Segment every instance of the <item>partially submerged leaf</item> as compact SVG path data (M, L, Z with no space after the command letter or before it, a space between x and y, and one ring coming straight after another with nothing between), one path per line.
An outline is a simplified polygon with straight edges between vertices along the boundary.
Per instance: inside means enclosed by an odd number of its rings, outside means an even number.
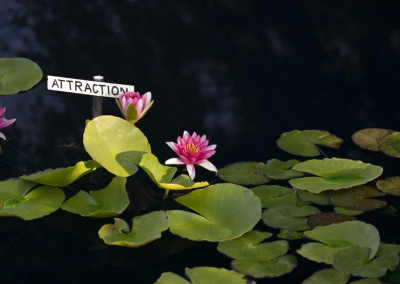
M380 150L385 154L393 157L400 158L400 132L395 132L391 134L382 139L380 146Z
M260 200L263 208L269 208L281 205L290 204L296 204L298 200L295 192L291 189L287 187L276 185L262 185L257 187L251 188L253 192Z
M382 139L391 134L395 131L392 130L376 128L366 128L368 129L363 129L358 131L352 135L352 138L353 142L362 148L373 151L380 151L380 144Z
M232 270L228 270L223 268L207 267L197 267L193 268L186 268L185 271L186 274L193 284L208 284L212 283L225 284L246 284L246 280L244 279L244 275Z
M304 175L304 174L300 172L292 170L291 168L299 162L298 160L289 160L284 162L277 159L272 159L266 162L266 164L261 164L263 163L258 164L256 169L260 174L264 174L265 175L269 178L277 180L298 178Z
M231 164L225 167L218 170L218 176L223 180L227 182L243 185L258 185L263 184L268 182L269 180L265 175L258 173L257 168L260 163L256 162L239 162L237 163Z
M182 277L174 273L170 272L164 272L166 273L162 273L160 277L154 284L190 284L190 282L186 280Z
M378 189L384 192L385 193L400 196L400 176L395 176L397 177L388 177L384 179L380 180L378 180L376 184Z

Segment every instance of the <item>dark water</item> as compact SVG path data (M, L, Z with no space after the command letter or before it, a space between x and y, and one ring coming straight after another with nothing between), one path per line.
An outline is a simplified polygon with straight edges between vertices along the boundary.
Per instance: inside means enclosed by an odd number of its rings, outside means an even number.
M2 0L0 7L0 57L27 57L37 62L46 74L91 80L94 75L103 75L106 82L133 84L140 93L151 91L156 103L138 126L148 137L154 152L162 161L174 156L164 141L172 141L185 130L206 134L212 143L217 143L217 154L211 159L218 168L239 160L265 161L271 158L291 158L276 147L275 141L282 132L298 129L320 129L332 132L345 140L341 151L327 151L330 156L348 157L390 166L384 173L396 174L395 161L380 154L366 152L352 145L350 135L361 128L376 127L399 130L400 114L399 82L400 78L400 5L395 1L357 1L334 3L315 1L245 1L231 0L209 1L127 1L74 1L62 0L54 1ZM7 107L6 118L17 118L17 122L5 131L10 140L30 158L30 162L10 146L1 145L5 153L0 158L18 165L19 169L0 162L0 180L49 167L68 166L85 156L78 150L67 150L60 145L81 145L85 119L91 118L91 97L47 91L45 79L35 89L26 93L0 98L0 105ZM9 246L5 253L12 261L0 257L10 273L5 275L17 283L41 278L48 271L50 279L70 282L82 280L105 279L118 279L136 271L111 265L109 260L96 259L96 251L87 250L94 241L82 242L81 238L69 232L67 238L60 237L57 230L41 230L41 220L14 230L5 229L0 247ZM154 281L164 267L160 264L157 268L142 269L143 284ZM104 114L120 115L113 99L104 99ZM178 272L183 273L184 263Z

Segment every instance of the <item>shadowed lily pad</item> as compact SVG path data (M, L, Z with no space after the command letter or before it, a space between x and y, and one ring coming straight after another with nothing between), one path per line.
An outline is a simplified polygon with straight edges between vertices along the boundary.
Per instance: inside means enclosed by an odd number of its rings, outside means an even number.
M162 273L161 276L154 284L189 284L191 283L180 276L174 273L170 272L164 272L166 273Z
M161 233L169 228L169 224L164 211L153 211L153 212L140 216L135 217L133 220L133 225L131 231L127 222L118 218L114 218L115 223L102 226L98 233L100 238L108 245L113 245L131 247L140 247L156 239L161 238Z
M106 188L99 190L87 192L85 191L80 191L74 196L67 200L62 206L63 210L86 217L101 217L99 218L116 216L122 213L126 209L129 204L129 198L125 188L126 178L120 177L114 177L110 184Z
M366 128L368 129L363 129L353 134L352 137L353 142L362 148L365 149L373 151L380 151L380 148L381 140L395 131L391 130L375 128Z
M282 229L281 229L279 233L277 235L278 238L282 239L291 240L302 239L304 238L302 232L293 231Z
M193 268L186 268L185 271L186 274L193 284L209 284L213 283L217 284L246 284L246 280L244 279L244 275L232 270L228 270L223 268L205 267L197 267Z
M297 155L309 157L316 156L320 155L320 151L317 145L319 145L333 148L338 149L343 141L343 140L330 133L326 131L314 130L303 130L305 131L293 130L295 131L287 132L283 133L277 141L278 146L283 150L292 154Z
M299 189L308 191L312 193L319 193L326 190L335 190L352 187L366 183L376 178L381 175L383 170L381 167L357 161L346 159L334 158L330 159L326 158L321 160L315 159L309 160L298 164L293 167L295 170L316 175L319 177L306 177L295 179L289 181L292 186Z
M92 172L101 167L102 166L92 159L88 161L79 161L76 165L69 167L65 168L49 169L32 174L28 175L24 175L20 177L21 179L41 184L47 185L64 187L70 184L76 180L89 173Z
M353 210L347 209L340 207L335 206L334 209L334 211L341 214L350 216L354 216L359 215L364 213L364 211Z
M397 177L389 177L382 180L378 180L376 184L378 189L388 194L390 194L400 196L400 176L395 176Z
M373 278L365 278L367 279L362 279L350 282L348 283L351 284L382 284L382 283L379 279Z
M218 170L218 176L223 180L227 182L243 185L258 185L263 184L268 182L270 180L264 175L257 172L257 166L262 163L254 162L239 162L237 163L231 164L225 167Z
M261 204L259 199L247 188L233 184L216 184L192 192L183 196L177 198L176 201L198 213L197 214L186 211L176 210L167 211L168 218L170 222L170 231L174 234L193 240L221 241L236 238L249 231L254 227L261 217Z
M256 170L257 168L258 173L266 175L269 178L277 180L290 179L297 178L303 176L304 174L300 172L292 170L291 168L299 162L298 160L289 160L285 162L277 159L272 159L266 162L266 164L261 164L263 163L258 164Z
M318 204L319 205L331 205L331 202L328 196L325 192L322 192L318 194L312 193L308 191L304 190L297 189L296 192L298 197L301 201Z
M86 126L83 138L83 143L86 150L92 158L110 172L118 176L127 177L135 173L138 169L137 165L139 164L141 159L144 154L151 151L150 146L144 134L132 124L127 121L117 117L111 116L98 116L89 122Z
M269 208L281 205L290 204L296 204L298 200L295 192L291 189L287 187L275 185L262 185L251 189L256 196L260 198L261 202L263 208Z
M393 157L400 158L400 132L395 132L391 134L382 139L380 145L380 150L385 154Z
M355 218L350 216L333 212L324 212L326 213L322 213L311 216L307 218L307 223L311 230L312 229L318 226L324 226L328 225L341 223L343 222L355 220Z
M302 282L304 284L346 284L349 279L350 279L351 275L349 274L338 271L332 268L327 268L318 271Z

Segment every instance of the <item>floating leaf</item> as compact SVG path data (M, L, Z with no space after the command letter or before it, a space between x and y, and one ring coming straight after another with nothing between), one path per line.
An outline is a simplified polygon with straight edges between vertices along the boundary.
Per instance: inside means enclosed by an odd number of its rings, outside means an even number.
M253 261L263 261L273 259L277 257L285 254L289 248L289 244L285 241L277 241L262 243L261 242L268 238L272 236L272 234L267 232L251 231L238 238L228 241L220 242L217 247L218 251L226 255L231 258L235 259Z
M310 260L321 263L322 262L328 264L333 264L335 254L340 250L351 247L353 245L349 243L342 243L339 245L329 245L321 243L311 242L312 243L307 243L301 246L301 248L297 250L298 254Z
M352 210L347 209L340 207L335 206L334 209L334 211L341 214L350 216L354 216L359 215L364 213L364 211Z
M380 144L382 139L391 134L395 131L391 130L375 128L369 128L358 131L352 135L352 139L354 143L361 147L361 148L373 151L379 151L380 149Z
M190 284L190 282L181 277L174 273L170 272L164 272L166 273L162 273L161 276L154 284Z
M290 204L296 204L298 200L295 192L291 189L287 187L275 185L262 185L251 189L253 192L260 200L263 208L269 208L281 205Z
M300 172L292 170L291 168L299 162L298 160L289 160L285 162L281 161L277 159L271 159L265 164L261 163L257 165L257 170L260 174L264 174L265 175L269 178L277 180L290 179L297 178L303 176L304 174Z
M49 169L32 174L28 175L24 175L20 177L21 179L41 184L47 185L64 187L70 184L76 180L89 173L92 172L101 167L97 162L93 160L87 161L79 161L76 165L69 167L65 168Z
M294 205L288 204L290 205L283 205L274 207L264 210L262 215L262 219L266 225L275 228L280 228L297 231L298 230L305 230L309 229L307 223L307 219L304 217L320 213L320 211L318 208L307 205L301 206Z
M326 190L335 190L352 187L366 183L376 178L381 175L383 170L381 167L357 161L346 159L334 158L330 159L326 158L321 160L315 159L310 160L297 164L292 168L298 171L305 172L319 176L320 177L306 177L290 180L290 184L297 189L306 190L313 193L319 193Z
M101 217L99 218L116 216L122 213L126 209L129 204L129 198L125 188L126 178L120 177L114 177L111 182L106 188L88 193L85 191L80 191L74 196L69 199L62 205L62 209L72 213L78 214L85 217Z
M111 116L98 116L89 122L86 126L83 138L83 143L86 150L92 158L110 172L118 176L127 177L133 174L138 170L137 166L144 154L151 151L150 146L144 134L132 124L127 121L117 117Z
M102 226L98 233L100 238L108 245L113 245L131 247L140 247L156 239L161 238L161 233L169 228L169 224L164 211L153 211L153 212L140 216L135 217L133 220L133 225L130 231L128 223L123 220L118 218L114 218L115 223Z
M270 180L266 176L258 173L257 168L260 163L256 162L239 162L237 163L231 164L225 167L218 170L218 176L223 180L227 182L243 185L258 185L263 184L268 182Z
M388 194L390 194L400 196L400 176L395 176L397 177L389 177L382 180L378 180L376 184L378 189Z
M185 272L193 284L208 284L212 283L225 284L246 284L246 280L244 279L244 275L232 270L227 270L223 268L205 267L196 267L194 268L185 268Z
M249 231L254 227L261 217L261 204L259 199L253 194L251 190L241 186L232 184L216 184L192 192L176 199L176 201L198 213L197 214L186 211L176 210L167 211L168 218L170 222L170 231L174 234L193 240L221 241L236 238Z
M322 213L311 216L307 218L307 223L311 230L312 229L318 226L324 226L328 225L341 223L343 222L355 220L355 218L350 216L333 212L324 212L326 213Z
M332 134L326 131L314 130L303 130L305 131L293 130L295 131L287 132L283 133L277 141L278 146L283 150L292 154L309 157L316 156L320 155L320 151L317 145L319 145L333 148L338 149L343 141L339 138Z
M322 192L318 194L312 193L308 191L298 189L296 190L298 198L303 201L306 202L314 203L320 205L331 205L331 202L328 196L325 192Z
M379 279L373 278L365 278L367 279L362 279L350 282L349 284L382 284L382 283Z
M293 231L282 229L281 229L277 236L277 237L281 239L292 240L303 239L303 235L302 232Z
M234 260L232 262L232 267L238 271L244 274L249 275L255 278L272 277L278 277L291 272L297 265L297 261L295 256L291 255L286 255L271 260L261 261Z
M42 71L38 65L34 62L28 59L24 58L0 58L0 95L16 94L21 91L25 91L30 89L38 83L42 79L43 75Z
M395 132L391 134L382 139L380 145L380 150L385 154L393 157L400 158L400 132Z
M346 284L349 279L350 279L351 275L336 270L332 268L325 268L327 269L323 269L316 272L304 281L301 283L306 284L322 284L320 283L327 284Z

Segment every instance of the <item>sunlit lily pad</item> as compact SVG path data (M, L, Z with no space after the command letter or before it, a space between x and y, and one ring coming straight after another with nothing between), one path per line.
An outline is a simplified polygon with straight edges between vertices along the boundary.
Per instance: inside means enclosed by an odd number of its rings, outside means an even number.
M49 186L41 186L31 190L35 184L30 182L18 179L11 179L9 180L0 182L0 216L12 216L21 218L25 220L30 220L39 218L49 214L59 209L65 198L64 192L60 188Z
M312 229L318 226L324 226L328 225L341 223L343 222L355 220L355 218L354 217L334 212L325 212L319 214L313 215L307 218L307 223L311 230Z
M113 245L131 247L140 247L156 239L161 238L161 233L169 228L169 224L164 211L153 211L153 212L140 216L135 217L133 220L133 225L131 230L127 222L118 218L114 218L115 223L102 226L98 233L100 238L108 245Z
M154 284L190 284L190 282L186 280L182 277L174 273L170 272L164 272L166 273L162 273L160 277Z
M339 138L332 134L326 131L314 130L303 130L305 131L293 130L295 131L287 132L283 133L277 141L278 146L283 150L292 154L309 157L316 156L320 155L320 151L317 145L319 145L333 148L338 149L343 141Z
M380 149L380 144L382 139L391 134L395 131L392 130L376 128L366 128L368 129L363 129L353 134L352 137L353 142L362 148L367 149L373 151L379 151Z
M261 261L236 260L232 260L232 267L238 271L244 274L249 275L255 278L274 277L278 277L291 272L297 265L297 261L295 256L291 255L286 255L271 260Z
M357 161L346 159L334 158L330 159L326 158L321 160L317 159L309 160L298 164L293 167L295 170L316 175L319 177L306 177L290 180L290 184L294 187L302 190L306 190L313 193L319 193L326 190L335 190L352 187L366 183L376 178L382 174L383 169L381 167Z
M261 217L261 204L259 199L247 188L233 184L216 184L192 192L183 196L177 198L176 201L198 213L197 214L186 211L176 210L167 211L168 218L170 222L170 229L172 233L193 240L221 241L236 238L249 231L254 227Z
M0 95L16 94L21 91L25 91L30 89L38 83L42 79L43 75L42 71L38 65L34 62L28 59L24 58L0 58Z
M276 206L288 204L296 204L298 200L295 192L291 189L287 187L276 185L262 185L257 187L251 188L254 194L259 198L260 198L261 202L263 208L270 208Z
M54 186L58 186L63 187L68 185L83 176L101 167L97 162L93 160L87 161L79 161L76 165L69 167L65 168L49 169L32 174L28 175L24 175L20 177L21 179L41 184Z
M290 179L297 178L303 176L304 174L300 172L292 170L291 168L299 162L298 160L289 160L284 162L277 159L271 159L265 164L262 163L258 164L257 169L258 173L266 175L269 178L277 180Z
M364 185L353 188L329 192L329 195L333 204L340 207L347 209L361 211L368 211L383 207L387 204L385 203L387 202L371 198L372 197L377 197L385 195L373 187Z
M223 180L227 182L243 185L258 185L263 184L268 182L270 180L264 175L257 172L257 166L262 163L254 162L239 162L237 163L231 164L225 167L218 170L218 176Z
M304 284L346 284L349 279L350 279L351 275L349 274L338 271L332 268L327 268L318 271L302 282Z
M301 230L305 230L309 229L306 217L312 215L317 214L321 212L318 208L311 206L307 205L301 206L294 205L288 204L290 205L283 205L274 207L264 210L262 215L262 219L266 225L275 228L281 228L296 231Z
M126 178L120 177L114 177L111 183L106 188L99 190L87 192L85 191L80 191L74 196L69 199L62 205L62 209L72 213L78 214L85 217L107 217L116 216L122 213L126 209L129 204L129 198L125 188Z
M110 172L118 176L127 177L135 173L138 169L137 165L139 164L143 155L148 152L151 152L150 146L144 134L132 124L125 120L114 116L98 116L89 122L86 126L83 138L83 143L86 150L92 158Z
M244 279L244 275L232 270L228 270L223 268L207 267L196 267L194 268L186 268L185 271L186 274L193 284L246 284L246 280Z
M238 238L228 241L220 242L217 248L220 252L226 255L231 258L235 259L253 261L263 261L273 259L277 257L285 254L289 248L289 245L287 241L261 242L273 235L267 232L251 231Z
M390 177L380 180L378 180L376 184L378 189L388 194L390 194L400 196L400 176L395 176L397 177Z
M387 155L398 158L400 158L400 132L395 132L391 134L382 139L380 145L380 150Z
M328 196L325 192L322 192L318 194L312 193L308 191L304 190L297 189L296 191L298 198L302 201L309 203L314 203L320 205L331 205L331 202Z

